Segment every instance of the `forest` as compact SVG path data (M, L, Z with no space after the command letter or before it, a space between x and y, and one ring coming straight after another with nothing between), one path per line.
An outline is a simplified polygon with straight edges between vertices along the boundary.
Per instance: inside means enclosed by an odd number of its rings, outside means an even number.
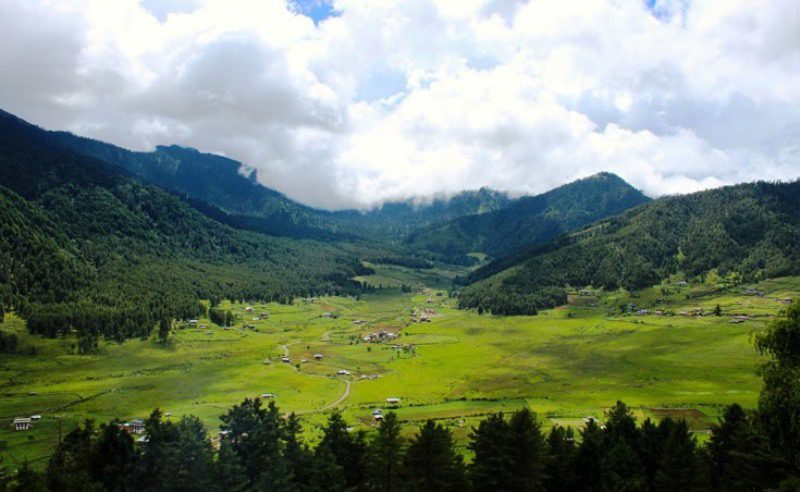
M563 302L564 298L552 297L553 288L590 286L610 290L621 288L632 291L656 284L676 273L688 279L701 278L710 272L740 282L800 274L800 245L796 239L800 233L800 181L786 183L756 183L733 186L686 195L663 198L630 210L618 216L602 220L556 241L489 264L473 272L465 281L471 284L461 291L460 307L479 309L497 314L530 314L538 308L551 307Z
M293 240L234 228L200 213L185 201L157 187L135 180L119 168L78 153L61 144L53 135L5 113L0 118L0 212L5 219L0 223L0 304L29 318L32 331L49 337L74 331L87 340L78 346L93 348L98 335L120 341L133 336L147 336L161 318L185 319L199 314L198 300L245 299L286 302L298 296L320 293L357 294L364 289L350 278L368 271L348 246L307 240Z

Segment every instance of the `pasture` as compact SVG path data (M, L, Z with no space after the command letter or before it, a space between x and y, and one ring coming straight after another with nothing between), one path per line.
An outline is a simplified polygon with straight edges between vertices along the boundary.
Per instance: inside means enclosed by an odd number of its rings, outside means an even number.
M338 408L355 427L375 426L371 410L395 408L410 434L423 419L436 418L451 426L463 444L473 422L489 412L512 411L525 405L537 412L545 428L557 424L579 426L586 415L602 419L604 410L621 398L642 418L684 417L702 437L723 406L733 402L755 407L761 382L755 371L760 361L751 339L784 307L783 298L799 296L800 278L775 279L755 286L763 295L745 295L745 285L693 295L707 286L656 287L636 294L601 292L564 307L542 312L537 316L499 317L458 310L443 288L457 271L422 271L421 275L403 267L378 266L378 273L361 279L385 288L362 298L326 297L296 300L292 305L235 303L230 306L240 321L227 330L201 318L197 324L177 323L168 346L151 339L102 343L98 355L73 355L71 339L48 340L26 335L23 321L9 313L1 329L19 334L23 346L36 347L37 355L3 355L0 364L0 440L5 442L3 460L13 468L27 459L40 467L59 438L86 417L102 422L143 418L157 405L174 418L184 414L198 415L215 436L224 410L246 398L272 393L282 411L301 413L309 442L316 440L328 412ZM32 431L15 432L10 424L14 417L42 414ZM622 312L619 306L633 304L649 313ZM384 340L368 344L364 336L385 332ZM732 315L750 315L749 319L731 324ZM399 290L402 283L415 287L410 294ZM703 316L681 315L692 310L703 310ZM718 303L723 316L710 314ZM399 398L399 405L388 404L387 398ZM254 319L268 311L268 319Z

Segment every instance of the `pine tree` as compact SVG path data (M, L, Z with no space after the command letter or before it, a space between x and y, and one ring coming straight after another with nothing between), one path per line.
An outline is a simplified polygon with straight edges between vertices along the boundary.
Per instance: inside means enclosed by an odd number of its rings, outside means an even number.
M171 324L171 320L167 318L163 318L159 321L158 338L162 344L167 342L170 334Z
M589 491L601 491L606 489L608 482L608 478L609 472L606 470L604 457L605 437L603 432L594 420L589 421L581 432L581 443L579 447L576 459L577 479L577 486L576 490Z
M574 430L570 427L565 428L558 425L552 427L547 439L547 456L545 462L544 474L545 478L544 482L545 490L552 492L567 492L577 489L576 477L577 472L575 463L577 456L577 450L574 437Z
M343 470L346 486L350 488L362 488L366 482L367 470L367 446L364 432L349 433L345 422L340 413L334 412L329 418L327 425L323 430L323 437L317 449L319 455L321 447L326 449L322 452L327 452L334 457L337 465Z
M193 490L202 491L207 490L213 485L214 459L214 451L203 423L196 417L183 416L176 427L177 439L166 447L159 487L168 490Z
M246 489L247 482L246 475L244 468L241 464L238 455L234 449L228 436L220 436L220 447L214 467L214 482L216 486L220 491L229 492L238 492Z
M544 442L540 425L536 420L535 416L528 408L523 408L512 415L509 422L508 440L506 445L510 456L510 465L512 470L517 470L513 477L513 490L529 492L541 489L541 484L543 479L544 457Z
M91 474L95 480L101 483L106 490L125 490L130 486L129 481L134 468L136 456L132 439L129 433L122 429L117 421L101 426L101 434L92 451Z
M285 424L285 447L284 452L293 480L294 486L299 490L314 490L314 454L308 447L300 442L300 436L302 429L299 418L292 412L287 418Z
M461 455L456 451L450 431L429 419L420 429L410 443L405 455L403 463L403 477L411 490L422 490L430 492L456 492L466 489L465 467Z
M659 427L665 429L666 438L654 484L654 491L664 492L699 490L701 482L699 466L695 440L691 435L685 420L673 421L668 418L660 422Z
M707 448L709 479L711 487L718 491L743 491L776 488L784 475L783 464L768 447L763 436L757 433L750 418L738 404L732 404L725 409L719 423L713 426Z
M502 413L490 415L479 423L478 427L471 430L469 448L474 454L473 461L468 468L470 481L474 491L487 491L513 490L513 474L518 471L512 469L512 458L508 445L509 426Z
M93 456L91 439L94 431L93 421L87 420L83 427L79 427L70 432L57 447L48 464L46 475L46 485L49 490L68 491L97 491L102 490L102 485L93 481L89 472Z
M605 425L604 453L603 457L605 469L609 471L610 486L615 489L629 490L643 487L644 479L642 463L640 458L641 440L641 435L636 425L636 420L629 408L622 401L618 401L607 413Z
M379 425L377 434L370 444L369 454L371 461L370 480L373 490L389 492L400 489L400 470L402 459L402 448L403 442L400 436L401 427L395 412L387 412Z

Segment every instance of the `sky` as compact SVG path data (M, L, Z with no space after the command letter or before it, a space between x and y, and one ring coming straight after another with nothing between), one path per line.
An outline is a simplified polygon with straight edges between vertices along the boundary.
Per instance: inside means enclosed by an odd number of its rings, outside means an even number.
M228 156L257 171L259 181L301 202L321 208L367 208L386 201L487 186L517 194L538 193L602 170L616 173L650 196L682 193L753 180L793 180L800 177L800 3L796 0L25 0L0 0L0 108L46 128L65 130L137 150L150 150L160 144L178 144Z

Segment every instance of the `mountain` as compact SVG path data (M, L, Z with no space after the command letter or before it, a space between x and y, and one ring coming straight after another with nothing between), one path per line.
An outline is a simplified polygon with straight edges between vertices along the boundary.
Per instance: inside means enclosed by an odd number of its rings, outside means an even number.
M298 203L258 182L255 170L242 175L240 162L221 156L179 146L158 146L153 152L135 152L106 143L64 132L52 132L53 136L66 146L77 152L123 168L140 179L190 199L199 206L209 205L205 211L216 214L215 218L239 227L247 228L274 235L326 240L351 239L355 236L397 239L415 229L438 221L495 210L511 202L505 194L485 188L475 191L465 191L450 197L434 197L427 200L406 200L388 203L367 212L348 210L333 212L315 209Z
M406 241L413 248L448 255L462 255L472 252L483 252L495 257L506 255L531 245L547 243L564 233L574 230L600 219L621 213L628 209L650 201L647 197L616 175L608 173L601 173L567 184L537 196L523 197L510 203L506 207L477 216L461 217L423 229L411 234Z
M288 300L297 295L318 292L358 292L359 286L349 279L365 270L351 250L317 241L284 239L235 229L206 216L181 199L153 185L140 182L123 169L75 151L58 138L7 113L0 113L0 210L3 218L0 256L0 302L33 319L45 319L66 329L95 318L95 330L110 330L106 335L123 338L148 331L157 316L194 316L199 308L197 300L222 298ZM131 319L144 316L147 321L134 323Z
M720 275L747 281L800 273L800 180L789 183L756 183L733 186L686 195L661 198L612 218L602 220L553 244L537 247L509 258L503 258L473 273L467 281L474 282L461 292L460 307L474 307L498 313L532 312L535 307L550 306L565 302L564 286L587 286L635 290L655 284L670 275L680 273L688 277L701 277L713 270Z

